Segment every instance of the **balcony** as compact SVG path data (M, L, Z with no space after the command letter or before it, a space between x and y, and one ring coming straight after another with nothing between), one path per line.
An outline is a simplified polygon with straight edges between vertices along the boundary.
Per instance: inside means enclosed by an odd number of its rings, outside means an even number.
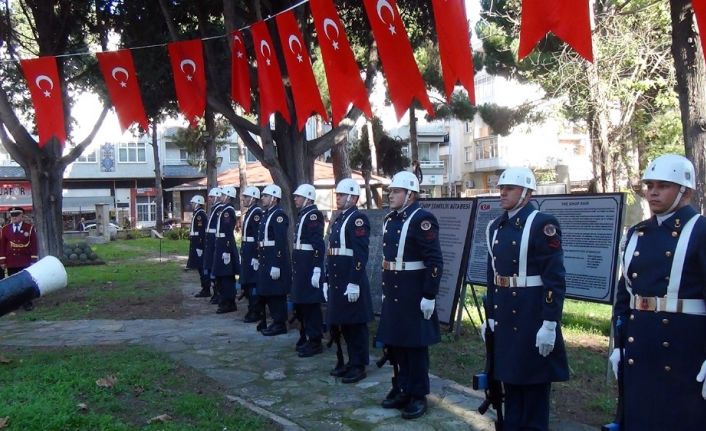
M444 161L438 160L433 161L420 161L420 167L423 174L423 178L421 184L423 186L430 186L443 185L444 183L445 165Z

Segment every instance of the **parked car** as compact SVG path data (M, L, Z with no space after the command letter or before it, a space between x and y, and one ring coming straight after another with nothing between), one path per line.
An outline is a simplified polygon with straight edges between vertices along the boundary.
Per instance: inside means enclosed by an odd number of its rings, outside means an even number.
M117 236L117 232L123 230L123 228L111 222L110 222L108 227L109 235L111 239L115 239ZM96 229L97 229L95 222L87 222L85 225L84 231L88 231L90 235L97 235Z

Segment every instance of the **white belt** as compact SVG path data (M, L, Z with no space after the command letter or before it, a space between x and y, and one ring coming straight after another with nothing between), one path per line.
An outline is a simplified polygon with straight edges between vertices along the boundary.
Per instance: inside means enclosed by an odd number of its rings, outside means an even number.
M199 236L199 232L192 232L194 231L190 232L190 236L194 236L195 237Z
M216 233L216 229L212 229L210 228L205 232L210 233Z
M382 265L383 270L400 271L407 271L427 269L423 261L389 261L383 260Z
M253 237L243 237L242 240L244 242L255 242L255 238Z
M541 276L537 275L521 277L517 276L501 276L496 273L494 279L494 283L496 287L529 287L542 286L543 284Z
M679 313L706 316L706 302L701 299L685 299L661 297L643 297L639 295L630 296L630 308L635 310L646 311Z
M294 249L297 250L312 251L314 250L312 245L310 244L295 244Z
M260 247L275 246L275 241L273 240L268 240L266 241L260 241L259 244Z
M217 232L216 237L221 238L226 237L226 233L218 233Z
M353 250L348 248L330 248L327 253L329 256L340 255L349 256L353 256Z

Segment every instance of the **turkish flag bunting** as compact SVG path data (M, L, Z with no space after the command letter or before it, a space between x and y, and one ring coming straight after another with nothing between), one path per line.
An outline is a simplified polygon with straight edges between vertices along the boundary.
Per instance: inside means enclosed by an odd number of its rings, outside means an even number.
M251 26L251 31L253 38L253 45L256 52L258 79L258 86L260 101L260 124L264 125L268 123L270 115L278 111L289 124L290 118L280 67L266 23L263 21L259 21Z
M187 41L168 43L168 49L179 108L193 127L197 126L198 117L203 117L206 104L206 85L202 44L200 39Z
M521 12L520 44L518 55L520 59L528 55L542 38L550 31L567 43L580 55L588 61L593 62L589 2L589 0L523 0Z
M43 148L49 140L55 137L63 147L66 139L66 135L62 95L58 71L55 57L47 56L34 59L22 60L20 62L23 74L27 82L35 110L35 116L39 137L39 147Z
M251 112L251 94L249 68L248 58L243 35L241 31L235 31L230 34L231 40L231 97L237 103L247 112Z
M138 123L144 131L148 131L148 121L145 113L133 60L130 50L124 49L116 51L96 53L97 60L111 99L117 114L121 128L124 132L133 123Z
M296 112L298 129L302 130L312 113L317 113L323 117L324 121L328 121L328 117L321 98L317 83L314 76L310 59L308 52L303 42L303 37L292 10L276 15L276 22L278 30L292 90Z
M376 41L388 85L390 96L399 121L409 107L415 97L427 111L429 115L433 116L433 109L428 97L423 79L415 62L411 46L403 23L399 14L395 0L364 0L365 9Z
M322 54L329 90L334 125L338 125L345 115L351 103L362 111L369 118L373 117L367 91L360 75L360 71L352 52L342 23L331 0L310 0L311 11L316 29Z
M474 84L474 68L470 43L470 36L464 1L460 0L432 0L441 62L447 99L450 101L455 85L459 81L467 90L471 103L475 105Z
M692 6L697 23L701 42L702 50L706 57L706 0L692 0Z

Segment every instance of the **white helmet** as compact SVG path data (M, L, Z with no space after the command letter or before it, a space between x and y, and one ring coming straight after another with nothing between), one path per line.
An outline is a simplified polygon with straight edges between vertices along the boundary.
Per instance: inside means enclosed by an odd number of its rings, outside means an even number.
M231 198L235 198L237 196L237 192L235 187L233 186L226 186L222 188L222 193L227 196Z
M271 184L266 186L263 190L261 194L264 195L268 195L281 199L282 195L280 187L274 184Z
M313 185L307 184L301 184L296 189L293 194L299 196L300 196L312 201L315 201L316 195L315 189Z
M388 188L400 188L408 190L419 193L419 181L415 174L411 172L407 171L400 171L394 175Z
M193 204L204 205L205 203L204 197L200 195L196 195L192 197L190 201Z
M666 181L674 183L691 189L695 189L695 171L692 162L683 156L674 154L666 154L657 158L650 163L644 173L642 180L643 182L649 180Z
M335 191L336 193L349 194L347 195L360 196L360 188L357 182L351 178L345 178L340 181L337 185Z
M260 199L260 192L258 188L254 186L249 186L245 188L245 189L242 193L243 196L246 196L251 197L256 199Z
M512 185L521 187L535 191L536 189L536 180L533 173L529 168L521 167L515 168L507 168L501 175L497 184L498 187L505 185Z
M222 189L219 187L215 187L211 189L208 194L209 197L217 197L221 196L222 192Z

